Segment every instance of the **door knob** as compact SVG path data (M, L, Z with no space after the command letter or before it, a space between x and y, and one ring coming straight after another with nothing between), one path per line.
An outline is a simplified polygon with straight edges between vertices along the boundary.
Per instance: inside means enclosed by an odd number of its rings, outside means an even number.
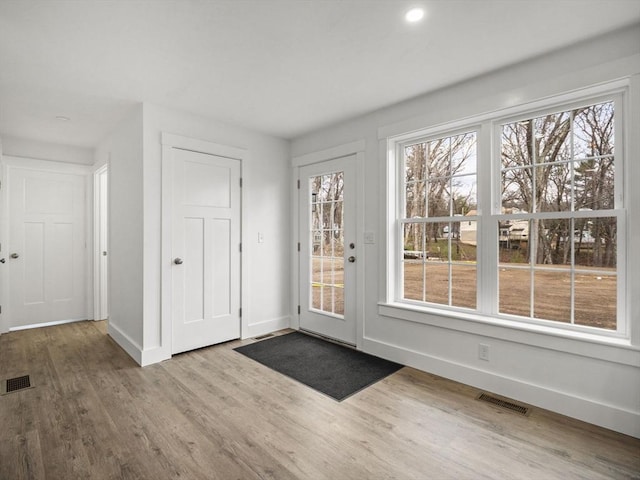
M12 253L10 256L10 258L15 259L19 258L19 254L15 253Z
M174 264L175 264L179 265L183 263L183 259L179 257L176 257L174 260Z
M356 259L355 256L350 256L349 258L348 256L348 260L350 263L354 263Z
M5 258L1 258L0 261L0 263L4 263L3 264L6 262Z

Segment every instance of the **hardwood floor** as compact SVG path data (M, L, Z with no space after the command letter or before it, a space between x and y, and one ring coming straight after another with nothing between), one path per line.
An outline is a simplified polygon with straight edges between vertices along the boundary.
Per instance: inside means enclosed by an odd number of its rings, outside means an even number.
M83 322L0 335L0 380L29 373L36 387L0 396L0 480L39 479L273 479L584 479L640 478L640 440L537 409L526 418L476 400L477 390L406 367L340 404L231 350L244 342L233 342L176 356L168 361L140 369L106 334L106 322Z

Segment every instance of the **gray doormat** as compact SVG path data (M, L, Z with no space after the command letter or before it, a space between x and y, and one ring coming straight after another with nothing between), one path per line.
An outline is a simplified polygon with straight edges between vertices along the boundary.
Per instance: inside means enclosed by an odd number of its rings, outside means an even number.
M402 368L402 365L392 362L299 332L293 332L239 347L234 350L272 369L304 384L339 401L344 399L371 385Z

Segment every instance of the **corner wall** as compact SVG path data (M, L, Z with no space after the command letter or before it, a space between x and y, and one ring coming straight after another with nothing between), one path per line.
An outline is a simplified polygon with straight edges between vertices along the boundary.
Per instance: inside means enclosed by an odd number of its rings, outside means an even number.
M143 340L143 249L143 125L142 105L138 105L117 127L110 135L97 146L94 160L96 165L109 164L108 222L109 226L108 240L109 248L109 302L110 306L108 328L109 334L140 364L142 360Z
M365 306L362 344L365 351L467 384L640 438L640 300L635 292L640 292L640 256L629 255L627 312L632 340L625 345L602 344L512 329L482 322L422 313L407 314L385 306L386 298L386 139L383 132L390 130L408 132L495 111L625 77L631 79L629 110L626 115L629 137L626 150L628 186L635 185L640 177L640 139L636 134L640 129L640 25L617 32L464 82L295 139L292 143L292 156L299 156L360 140L365 140L365 208L364 231L375 233L376 244L365 245ZM627 187L626 198L629 219L640 218L640 190ZM628 244L636 243L640 237L640 222L630 221L628 225ZM481 361L476 357L479 342L491 345L491 362Z
M289 161L290 153L288 141L227 125L211 119L150 104L144 104L144 176L142 180L144 196L144 250L143 254L144 288L143 313L143 365L170 357L171 347L161 334L161 175L162 159L161 136L163 132L244 149L248 151L248 158L242 165L243 188L242 199L242 240L243 288L241 295L243 314L241 335L245 338L289 327L290 323L288 300L290 293L288 289L290 238L288 186L290 180ZM258 243L258 231L265 241Z

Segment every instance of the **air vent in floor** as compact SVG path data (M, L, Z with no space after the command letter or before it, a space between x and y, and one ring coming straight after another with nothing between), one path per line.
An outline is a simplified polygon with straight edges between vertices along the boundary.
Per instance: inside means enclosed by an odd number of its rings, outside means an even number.
M29 375L25 375L23 376L17 377L5 380L0 385L0 395L2 395L29 388L33 387Z
M478 395L477 399L494 405L504 409L509 410L524 416L528 416L531 410L530 408L510 401L501 399L486 393L482 393Z

